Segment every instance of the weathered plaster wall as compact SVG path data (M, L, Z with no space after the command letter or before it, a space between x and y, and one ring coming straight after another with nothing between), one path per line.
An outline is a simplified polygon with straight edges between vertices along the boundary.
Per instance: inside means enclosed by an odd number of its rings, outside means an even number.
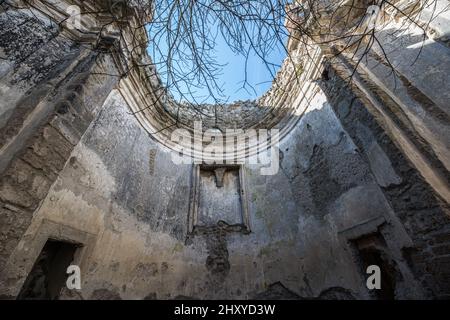
M20 286L38 251L32 249L33 240L49 221L92 235L89 242L84 244L90 252L81 259L83 283L79 298L160 298L193 297L197 298L316 297L332 287L331 294L359 298L368 298L356 258L349 242L338 234L373 219L381 219L394 256L409 240L365 162L334 114L323 93L315 87L316 93L307 112L291 135L281 146L281 170L274 176L261 176L257 165L246 166L251 233L245 234L219 227L187 237L187 224L192 165L173 165L170 153L160 148L140 126L117 91L113 91L96 119L72 153L60 176L36 213L32 223L10 261L11 273L8 295L13 295ZM399 297L422 297L420 285L414 282L402 258L397 256L405 278L398 286ZM152 150L156 150L155 162L149 161ZM67 293L66 298L74 298L73 293Z
M280 170L275 176L261 176L259 165L245 165L251 233L225 224L199 229L188 235L188 218L192 180L192 165L175 165L168 150L149 136L146 120L166 127L174 118L155 105L134 116L130 111L145 107L140 98L149 84L143 81L145 74L135 70L120 82L120 91L112 90L119 79L111 75L117 74L118 59L113 59L104 46L100 52L63 36L52 22L43 17L27 19L20 10L11 12L12 21L0 10L0 25L7 31L0 36L0 59L1 126L0 231L0 296L10 298L16 296L48 238L81 244L74 261L82 269L82 291L63 292L63 298L133 299L174 298L371 298L365 287L362 263L355 243L366 236L376 236L396 273L396 298L449 298L449 224L447 199L436 194L431 180L421 176L416 164L382 123L367 98L372 93L378 93L382 106L391 111L386 114L431 162L430 172L448 176L447 92L433 95L433 87L426 78L418 77L404 64L400 66L402 85L394 92L382 64L375 63L376 54L368 57L364 81L371 81L369 91L363 92L350 88L329 68L320 81L315 81L321 67L322 52L317 48L290 69L285 65L277 78L284 88L275 88L259 100L276 109L269 116L265 108L252 113L253 103L218 107L219 120L214 106L206 106L205 125L226 127L240 121L247 125L277 126L284 130L280 153ZM440 66L430 57L438 51L448 60L448 50L440 41L425 48L428 58L419 62L420 69L428 74ZM405 40L398 52L390 56L402 63L402 53L417 40L413 37ZM193 121L192 109L187 108L181 113L186 121ZM442 81L446 79L446 67L437 73ZM299 76L301 85L291 81L294 74ZM386 35L388 46L394 42ZM236 201L235 196L223 200Z
M403 256L408 262L417 277L429 291L439 298L448 298L449 286L448 270L450 270L448 259L450 235L450 221L449 208L445 201L440 200L438 196L402 153L392 139L387 135L376 121L374 117L365 107L363 101L350 91L344 80L337 76L334 70L330 68L327 71L327 79L321 79L321 85L332 103L334 109L341 122L361 152L361 156L368 162L377 182L414 243L413 247L404 249Z
M28 227L35 211L64 166L73 148L77 144L118 79L104 74L114 74L114 66L110 55L99 52L68 39L55 24L38 13L27 10L14 10L2 3L9 10L0 12L0 51L6 58L0 60L1 69L0 76L0 215L0 273L13 250Z

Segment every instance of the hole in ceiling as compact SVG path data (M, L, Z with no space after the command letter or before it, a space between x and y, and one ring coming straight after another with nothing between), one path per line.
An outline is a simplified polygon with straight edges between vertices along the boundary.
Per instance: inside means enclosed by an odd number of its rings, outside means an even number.
M286 44L289 35L284 25L286 1L275 0L237 1L186 0L180 1L156 0L153 19L147 26L149 41L148 52L155 66L162 84L176 101L199 105L206 104L228 104L235 101L255 100L269 90L278 71L287 55Z

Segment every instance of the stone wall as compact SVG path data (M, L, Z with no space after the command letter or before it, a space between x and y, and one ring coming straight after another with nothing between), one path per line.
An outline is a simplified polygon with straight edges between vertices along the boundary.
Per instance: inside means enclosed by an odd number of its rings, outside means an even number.
M9 58L1 61L2 71L0 79L1 101L1 130L0 169L2 173L0 181L1 219L0 223L2 242L0 257L0 270L4 266L5 262L30 224L33 214L64 166L75 145L77 145L101 105L118 79L103 74L114 74L111 56L81 45L60 34L60 30L55 24L43 18L37 19L30 10L14 10L9 6L5 11L0 14L2 33L0 42L1 52Z
M128 106L116 90L112 92L95 121L72 153L68 162L35 216L19 248L10 259L8 283L12 284L4 294L14 296L41 247L33 245L38 235L49 229L47 236L54 237L55 231L44 226L52 222L92 236L84 245L91 253L79 261L83 268L83 290L74 297L68 292L66 298L163 298L191 297L196 298L319 297L322 292L346 292L348 297L369 298L351 241L357 235L349 231L361 225L368 226L370 232L380 229L402 276L397 288L397 298L420 298L426 295L409 270L407 263L401 255L402 248L411 246L411 240L400 223L367 164L350 137L340 124L322 91L316 86L313 98L298 126L281 145L281 169L277 175L264 177L255 165L246 165L251 233L247 234L219 225L205 232L187 234L192 165L174 165L170 152L154 142L127 111ZM149 162L150 154L156 152L155 162Z
M295 64L284 63L271 90L255 102L240 102L225 106L204 106L204 128L269 128L276 127L282 131L279 152L280 170L273 176L260 175L261 165L246 163L235 172L233 182L220 189L213 177L203 172L210 181L199 186L203 196L210 194L229 202L214 204L211 208L237 208L236 198L241 196L245 226L220 220L213 213L205 225L192 225L193 191L198 183L194 164L175 165L168 139L174 128L192 125L175 123L178 106L172 109L152 99L157 89L148 76L149 69L134 69L124 78L116 76L128 66L117 49L132 45L124 40L107 41L102 35L87 43L58 27L45 10L31 11L38 15L26 18L30 11L8 8L2 3L0 26L7 31L0 36L0 66L1 120L0 179L0 295L5 298L16 297L48 238L76 244L78 248L73 263L81 267L82 290L62 292L61 299L156 299L199 298L363 299L380 298L367 290L365 268L370 259L379 259L392 285L387 295L397 299L448 298L450 290L448 275L450 232L446 178L448 174L445 92L430 97L430 84L399 67L403 86L394 91L382 67L370 65L377 56L375 50L357 70L352 87L344 79L353 61L344 55L337 62L329 57L326 50L311 43L314 50L307 52L300 46L290 45ZM198 113L188 106L181 106L183 119L191 123ZM429 72L440 63L427 60L421 62L420 69ZM448 48L433 43L428 52L442 52L447 60ZM138 58L140 62L151 62L143 49ZM208 203L203 201L201 210L208 211ZM399 49L412 45L407 40Z
M418 278L429 291L432 296L440 298L448 298L449 286L448 272L449 268L448 261L450 228L449 205L443 201L439 197L412 165L391 139L383 130L358 96L352 93L343 79L339 77L333 69L326 69L327 79L323 79L321 83L336 113L344 127L355 142L365 160L369 164L378 184L388 200L390 205L404 226L414 243L412 248L404 248L402 254Z

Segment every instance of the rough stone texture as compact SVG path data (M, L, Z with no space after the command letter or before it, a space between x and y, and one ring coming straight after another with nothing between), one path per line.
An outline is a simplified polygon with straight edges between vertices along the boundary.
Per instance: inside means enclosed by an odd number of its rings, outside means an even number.
M223 181L221 187L217 187L217 179L212 171L202 171L200 175L199 202L198 215L199 215L197 224L206 226L211 225L215 225L219 221L223 221L230 225L243 224L243 215L240 195L239 174L239 170L230 170L224 174Z
M167 109L174 117L178 117L179 121L189 126L193 126L193 121L202 121L203 127L206 128L217 128L225 132L226 129L242 128L263 127L265 123L265 117L270 113L271 108L268 106L261 105L254 101L238 101L230 104L212 105L198 105L194 108L189 104L174 105L171 109Z
M80 53L80 47L68 39L59 36L59 28L54 24L46 23L31 16L25 12L9 10L0 14L0 28L2 32L0 36L1 47L0 52L8 59L0 60L0 91L2 98L0 105L0 127L4 127L7 122L17 121L31 112L36 100L46 94L51 88L45 85L49 81L59 75ZM2 141L10 130L2 133Z
M295 295L313 298L329 288L340 287L359 298L367 297L363 278L354 262L354 257L337 237L336 232L359 224L372 217L385 216L388 221L396 219L368 167L343 129L322 94L317 94L312 109L301 121L291 138L282 143L282 169L277 175L266 177L259 175L258 166L246 166L250 196L250 216L252 233L244 234L220 226L199 232L187 239L187 219L192 165L177 166L170 161L170 154L156 144L127 112L124 100L114 90L96 120L74 150L62 173L39 209L25 238L32 239L40 224L47 220L63 223L96 235L95 247L87 262L89 269L84 271L82 297L91 298L94 291L107 288L124 298L144 298L151 292L157 292L157 298L173 298L179 295L202 298L249 298L266 291L270 284L278 282ZM402 227L393 221L390 234L394 247L402 233ZM154 174L149 176L149 151L157 149ZM317 190L320 181L330 181L327 191L331 196ZM399 297L420 297L420 289L412 292L399 292ZM16 254L19 258L28 244L28 239Z
M117 70L123 70L124 62L103 42L101 51L81 45L81 39L70 38L50 20L40 15L26 18L30 11L0 10L0 25L5 31L0 37L0 60L1 126L0 225L0 297L16 297L47 239L72 242L79 245L73 261L82 269L82 290L76 291L62 290L61 299L203 299L207 298L266 299L370 299L375 297L365 287L364 259L361 247L367 237L376 239L370 248L378 251L395 279L394 297L398 299L448 298L450 290L449 273L450 228L448 202L411 159L383 121L386 117L395 123L430 164L431 172L448 178L445 112L446 92L432 97L432 85L408 70L402 73L402 88L393 93L381 67L377 72L369 62L359 73L370 89L364 93L360 87L349 87L341 78L341 70L326 68L320 81L323 54L319 47L308 54L293 45L295 66L285 63L276 79L277 85L256 102L240 102L224 106L204 106L204 128L248 127L281 128L280 169L273 177L260 175L262 165L244 164L250 232L244 232L234 219L216 222L218 215L190 232L188 225L193 178L193 164L175 165L166 141L171 131L149 134L172 123L178 106L169 110L149 98L155 89L145 71L134 70L118 83ZM202 188L204 200L222 199L225 203L210 205L205 200L202 209L238 208L236 189L225 175L221 190L212 174L208 185ZM181 117L191 123L199 115L190 107L182 106ZM373 108L372 94L377 96L387 111L384 119ZM421 64L420 70L431 71L440 61L426 61ZM438 50L448 58L448 48L439 44ZM149 105L153 107L135 115L131 112ZM150 62L144 48L140 54L143 62ZM376 60L376 51L366 61ZM296 74L300 82L291 81ZM220 198L221 191L230 193Z
M3 64L10 64L10 68L4 70L0 78L2 128L0 130L1 155L0 202L1 216L0 233L2 241L0 252L0 271L30 223L33 212L44 198L68 159L72 150L88 127L116 80L92 73L108 72L111 57L86 50L82 55L79 46L66 38L58 35L58 28L53 24L48 25L24 12L9 10L0 14L0 23L3 30L0 41L2 51L8 56L8 60L1 60Z
M450 239L450 221L448 205L439 200L423 179L405 158L392 141L384 132L358 98L350 92L344 81L335 75L330 75L328 81L323 81L323 85L337 114L347 131L355 142L369 163L374 174L379 176L377 180L393 209L414 242L414 248L404 250L404 256L422 283L438 298L448 298L449 287L446 258L450 252L450 247L448 243ZM374 145L381 154L377 156L384 160L384 174L380 178L379 163L374 163L372 154Z

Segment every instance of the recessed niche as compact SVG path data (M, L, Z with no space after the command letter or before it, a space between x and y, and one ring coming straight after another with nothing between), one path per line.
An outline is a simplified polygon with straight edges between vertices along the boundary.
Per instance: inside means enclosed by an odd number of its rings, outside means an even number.
M190 207L189 220L189 231L192 232L195 227L213 227L219 225L239 227L238 229L244 232L250 232L244 170L241 165L195 165L193 171L193 184Z
M72 243L53 240L49 239L44 246L25 282L17 298L20 300L32 299L47 300L57 300L67 277L66 270L74 258L75 252L80 246Z

